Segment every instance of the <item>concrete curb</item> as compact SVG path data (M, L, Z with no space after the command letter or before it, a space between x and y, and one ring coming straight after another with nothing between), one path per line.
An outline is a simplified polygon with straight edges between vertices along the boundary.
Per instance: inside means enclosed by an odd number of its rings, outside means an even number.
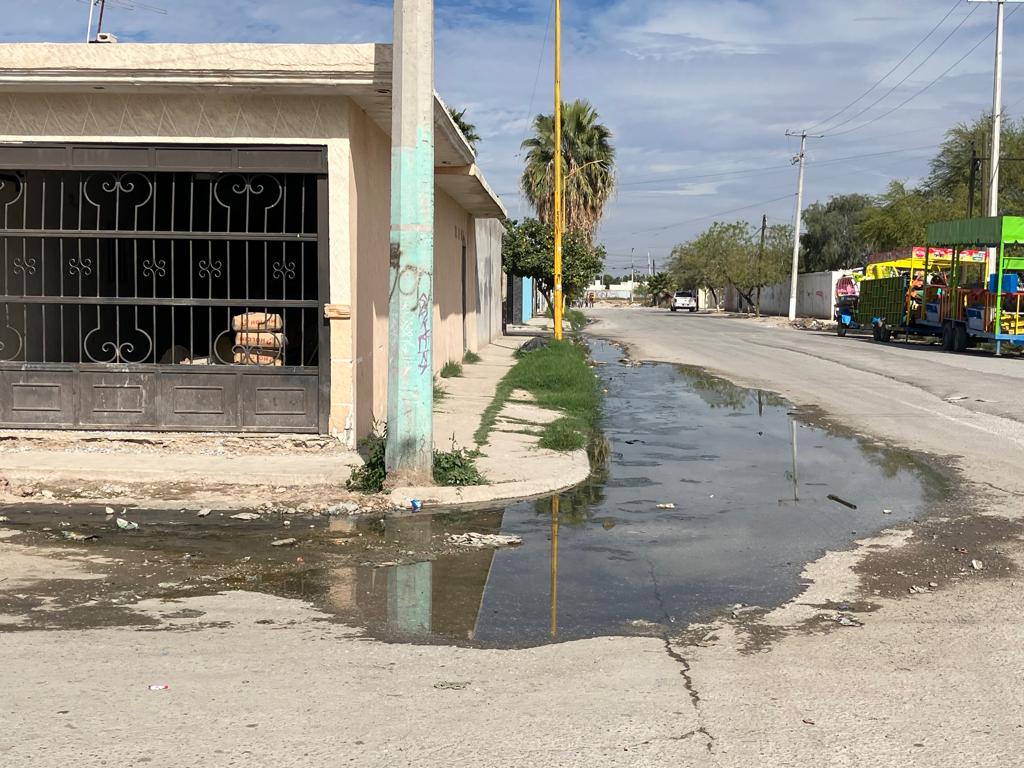
M557 481L547 480L523 480L473 486L453 487L402 487L394 489L389 495L389 499L397 507L408 508L412 499L420 500L425 508L436 507L456 509L487 508L547 496L570 489L584 482L592 474L588 456L585 450L578 450L566 455L571 464L567 471L559 473Z

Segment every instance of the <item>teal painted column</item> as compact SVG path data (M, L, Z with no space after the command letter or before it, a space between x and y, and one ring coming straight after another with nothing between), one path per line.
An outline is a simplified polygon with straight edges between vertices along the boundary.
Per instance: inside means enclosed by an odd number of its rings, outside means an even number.
M391 486L432 484L433 341L434 159L433 0L396 0L394 7L390 263L387 469Z

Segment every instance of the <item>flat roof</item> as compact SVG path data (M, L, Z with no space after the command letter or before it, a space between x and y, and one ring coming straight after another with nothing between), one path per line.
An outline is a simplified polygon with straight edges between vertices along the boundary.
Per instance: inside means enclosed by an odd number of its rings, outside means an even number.
M168 44L118 43L112 44L60 43L0 44L0 93L32 93L75 94L98 89L118 93L185 93L209 89L239 88L246 91L314 95L342 95L352 98L390 137L391 133L392 46L387 44ZM465 169L463 174L438 175L438 183L474 215L504 219L506 211L475 163L475 154L435 92L435 167Z

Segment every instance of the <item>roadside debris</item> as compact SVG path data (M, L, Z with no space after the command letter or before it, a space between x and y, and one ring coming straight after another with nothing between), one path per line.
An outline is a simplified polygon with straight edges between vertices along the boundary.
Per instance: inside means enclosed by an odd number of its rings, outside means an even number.
M656 509L675 509L676 505L673 503L660 503L656 505Z
M93 540L99 538L96 534L89 535L65 530L60 532L65 539L76 541L80 541Z
M972 559L971 562L971 567L975 570L983 570L984 566L982 560Z
M826 498L830 500L840 504L850 509L857 510L857 505L833 494L829 494Z
M169 689L169 685L165 684L152 684L148 686L148 690L153 691L161 691Z
M520 537L512 535L486 534L471 532L460 534L448 534L447 538L450 543L460 546L479 549L484 548L496 548L521 545L522 541Z
M111 516L115 514L115 510L111 507L107 506L108 507L105 507L104 511L106 515Z
M259 514L252 512L242 512L232 515L231 514L231 518L245 521L250 521L262 519Z
M420 511L423 507L423 501L416 499L411 499L409 503L411 511L416 512Z
M883 509L882 512L886 515L890 515L892 514L892 510L890 509Z
M130 521L122 517L118 517L116 521L117 527L123 530L136 530L140 528L139 523Z
M954 402L963 401L969 399L969 395L959 394L955 394L945 398L947 402Z
M197 516L198 517L202 518L206 517L211 514L211 509L207 508L203 508L198 511Z
M449 690L463 690L467 688L471 681L438 681L433 684L434 689Z
M283 539L276 540L271 543L271 546L277 547L293 545L297 543L297 538L285 538Z
M7 516L0 516L0 523L5 523L9 522L9 517Z
M744 614L764 609L760 606L754 605L749 606L739 603L732 606L732 617L736 619L740 618Z

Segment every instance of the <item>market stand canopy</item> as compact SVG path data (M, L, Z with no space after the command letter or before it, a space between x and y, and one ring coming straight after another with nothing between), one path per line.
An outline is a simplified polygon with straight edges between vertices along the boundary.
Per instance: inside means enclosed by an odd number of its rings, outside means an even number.
M927 239L929 245L942 246L959 246L996 247L1002 244L1024 244L1024 217L1002 216L996 217L965 219L933 223L927 226Z

